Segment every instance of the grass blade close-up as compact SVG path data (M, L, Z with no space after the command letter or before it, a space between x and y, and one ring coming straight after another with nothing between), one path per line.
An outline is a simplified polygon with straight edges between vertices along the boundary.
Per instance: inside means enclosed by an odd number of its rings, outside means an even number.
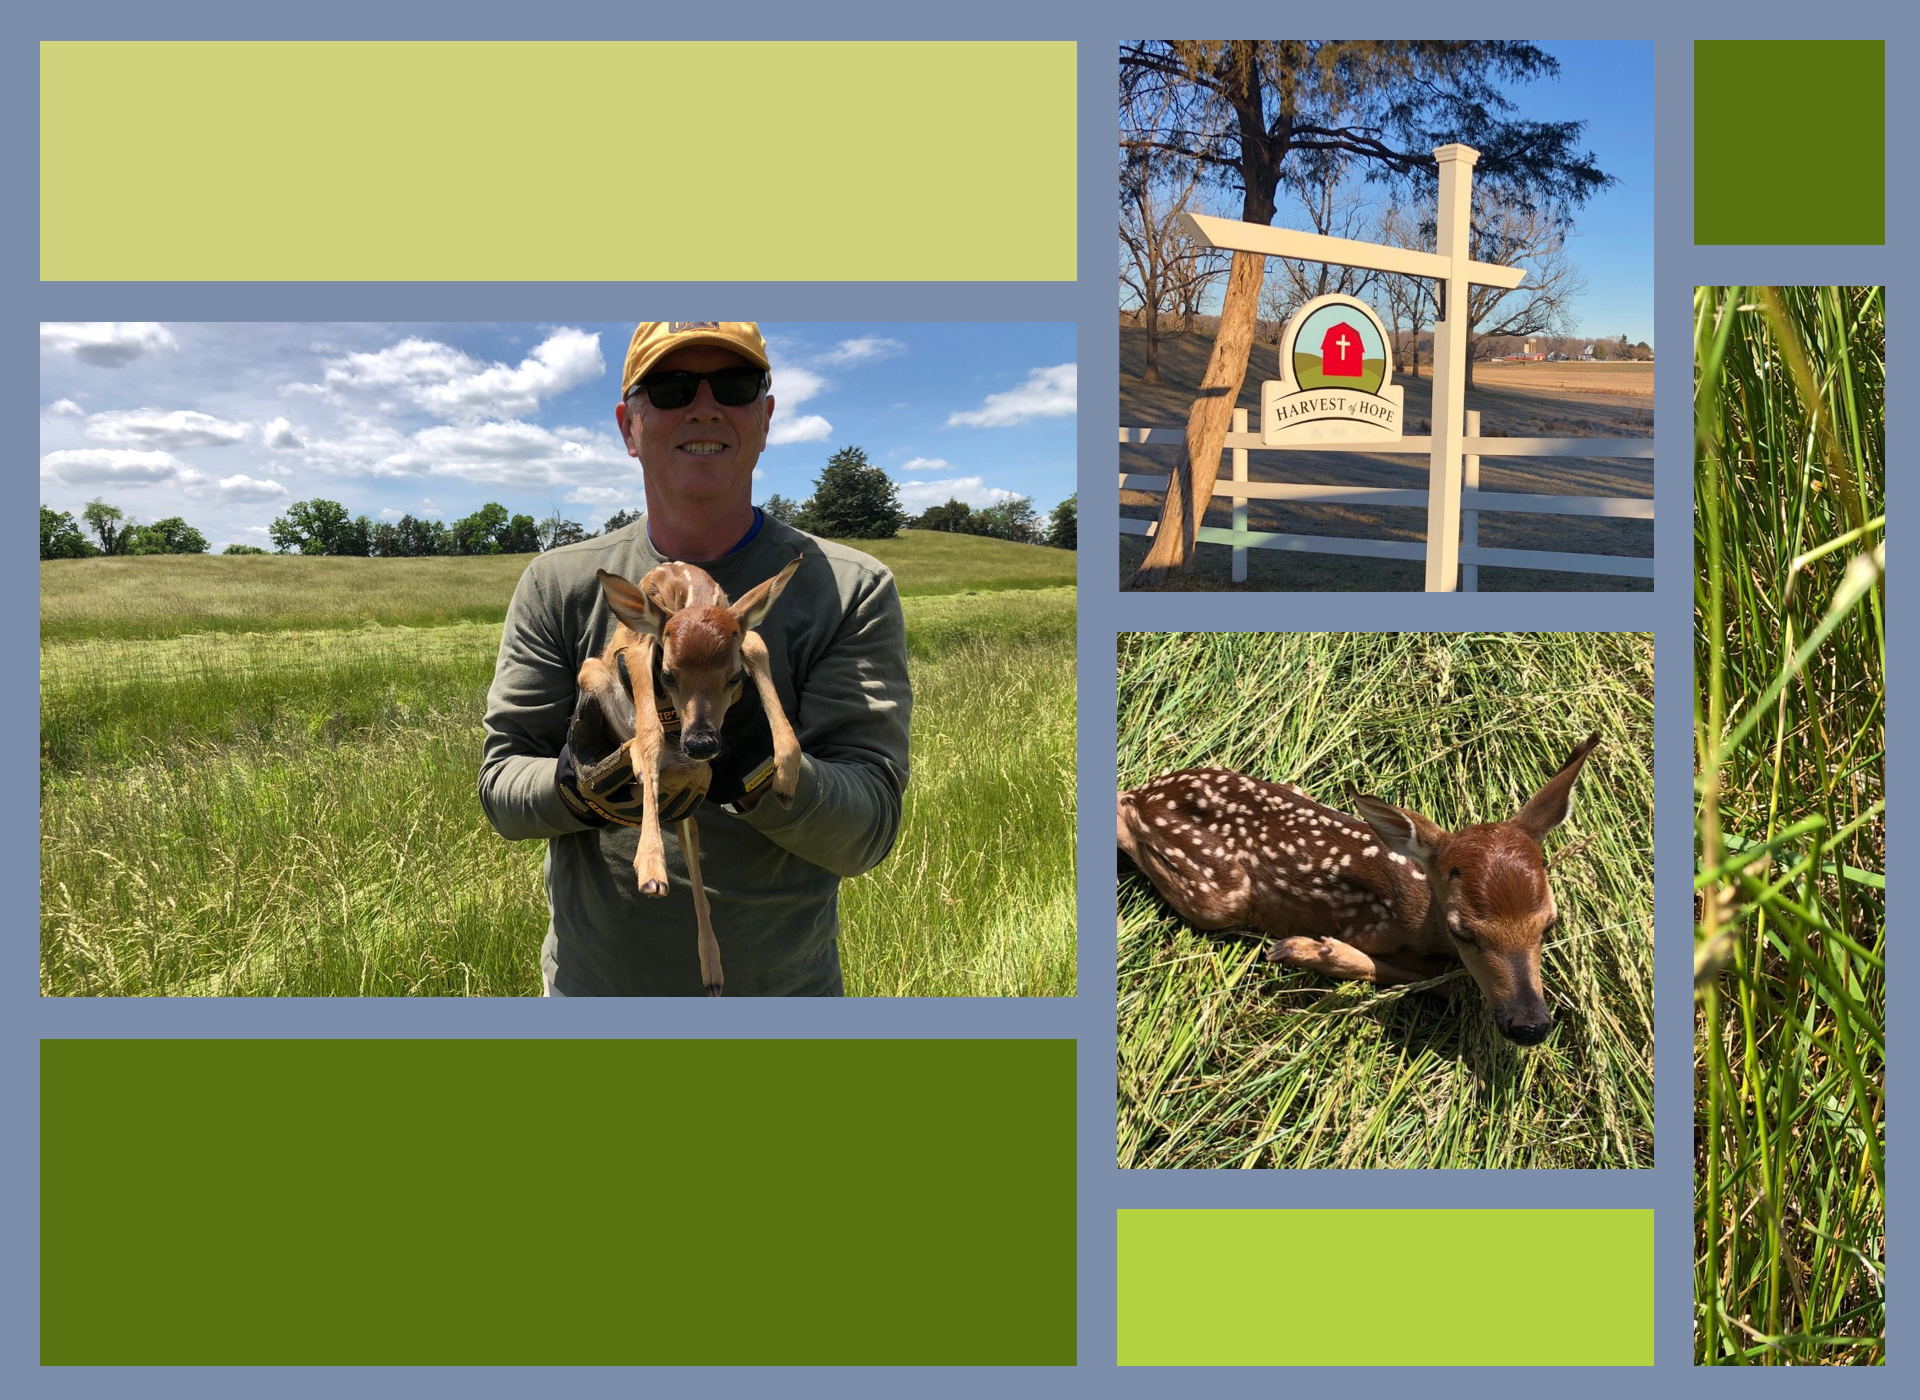
M1418 985L1381 988L1268 964L1250 930L1200 932L1179 918L1122 855L1118 923L1118 1164L1128 1167L1640 1168L1653 1158L1652 638L1649 634L1135 633L1119 637L1119 783L1127 790L1179 769L1216 766L1299 787L1325 805L1348 812L1352 790L1419 812L1448 830L1511 819L1589 734L1600 734L1563 825L1544 841L1560 921L1546 934L1541 981L1557 1023L1542 1044L1521 1050L1504 1038L1465 967Z
M1695 993L1695 1360L1702 1364L1879 1364L1885 1361L1885 289L1873 287L1700 287L1695 289L1695 698L1697 827Z

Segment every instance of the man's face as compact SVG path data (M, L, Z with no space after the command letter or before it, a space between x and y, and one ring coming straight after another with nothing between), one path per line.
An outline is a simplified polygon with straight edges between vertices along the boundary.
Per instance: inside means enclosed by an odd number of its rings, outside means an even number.
M750 499L752 471L764 446L775 400L766 392L747 404L731 408L716 401L710 383L702 380L691 403L678 409L656 409L641 389L617 408L617 419L630 454L640 460L648 483L650 506L659 509L652 496L657 489L667 502L698 503ZM752 368L752 363L736 352L717 346L690 346L673 351L649 369L648 376L671 370L702 372L738 366Z

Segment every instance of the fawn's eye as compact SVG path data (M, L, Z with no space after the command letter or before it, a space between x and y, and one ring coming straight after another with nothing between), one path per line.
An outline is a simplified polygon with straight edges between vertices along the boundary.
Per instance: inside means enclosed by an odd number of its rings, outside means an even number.
M677 679L674 673L667 670L663 670L660 677L662 685L671 688L677 686Z

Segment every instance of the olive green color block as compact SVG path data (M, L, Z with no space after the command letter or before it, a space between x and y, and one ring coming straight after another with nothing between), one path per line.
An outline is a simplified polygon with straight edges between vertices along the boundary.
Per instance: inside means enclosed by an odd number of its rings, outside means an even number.
M1125 1210L1118 1212L1118 1360L1120 1365L1433 1366L1652 1365L1654 1357L1653 1212L1641 1210L1272 1210Z
M1791 245L1883 245L1885 241L1886 150L1886 43L1878 40L1703 40L1694 42L1694 243L1702 244Z
M75 1365L1072 1364L1075 1358L1074 1046L1070 1041L52 1040L41 1042L41 1363Z

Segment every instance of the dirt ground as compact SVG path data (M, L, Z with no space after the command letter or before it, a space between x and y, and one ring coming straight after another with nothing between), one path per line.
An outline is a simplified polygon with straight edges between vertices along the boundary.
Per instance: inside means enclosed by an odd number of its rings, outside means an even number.
M1483 435L1534 437L1651 437L1653 433L1653 365L1641 364L1478 364L1466 407L1481 411ZM1173 587L1286 591L1420 589L1424 567L1416 562L1250 550L1248 582L1231 584L1229 549L1202 544L1196 573ZM1177 428L1184 423L1211 347L1211 335L1169 336L1160 343L1161 384L1143 384L1144 331L1121 327L1120 426ZM1651 497L1653 463L1643 460L1486 458L1481 465L1481 486L1491 492ZM1480 515L1482 546L1652 557L1654 522L1490 512ZM1253 501L1248 509L1251 528L1307 535L1422 541L1425 533L1425 509ZM1424 489L1428 473L1426 461L1405 455L1254 452L1249 463L1252 480ZM1645 591L1652 580L1482 567L1479 586L1486 591ZM1167 445L1120 445L1122 472L1170 474L1182 451L1177 439ZM1419 378L1395 377L1404 388L1407 434L1424 436L1431 428L1431 380L1424 371ZM1257 422L1261 382L1277 373L1277 346L1256 343L1239 401ZM1121 491L1122 517L1156 519L1162 497L1151 492ZM1145 537L1123 536L1120 542L1122 578L1137 568L1149 545ZM1232 507L1222 501L1209 508L1204 524L1230 527Z

